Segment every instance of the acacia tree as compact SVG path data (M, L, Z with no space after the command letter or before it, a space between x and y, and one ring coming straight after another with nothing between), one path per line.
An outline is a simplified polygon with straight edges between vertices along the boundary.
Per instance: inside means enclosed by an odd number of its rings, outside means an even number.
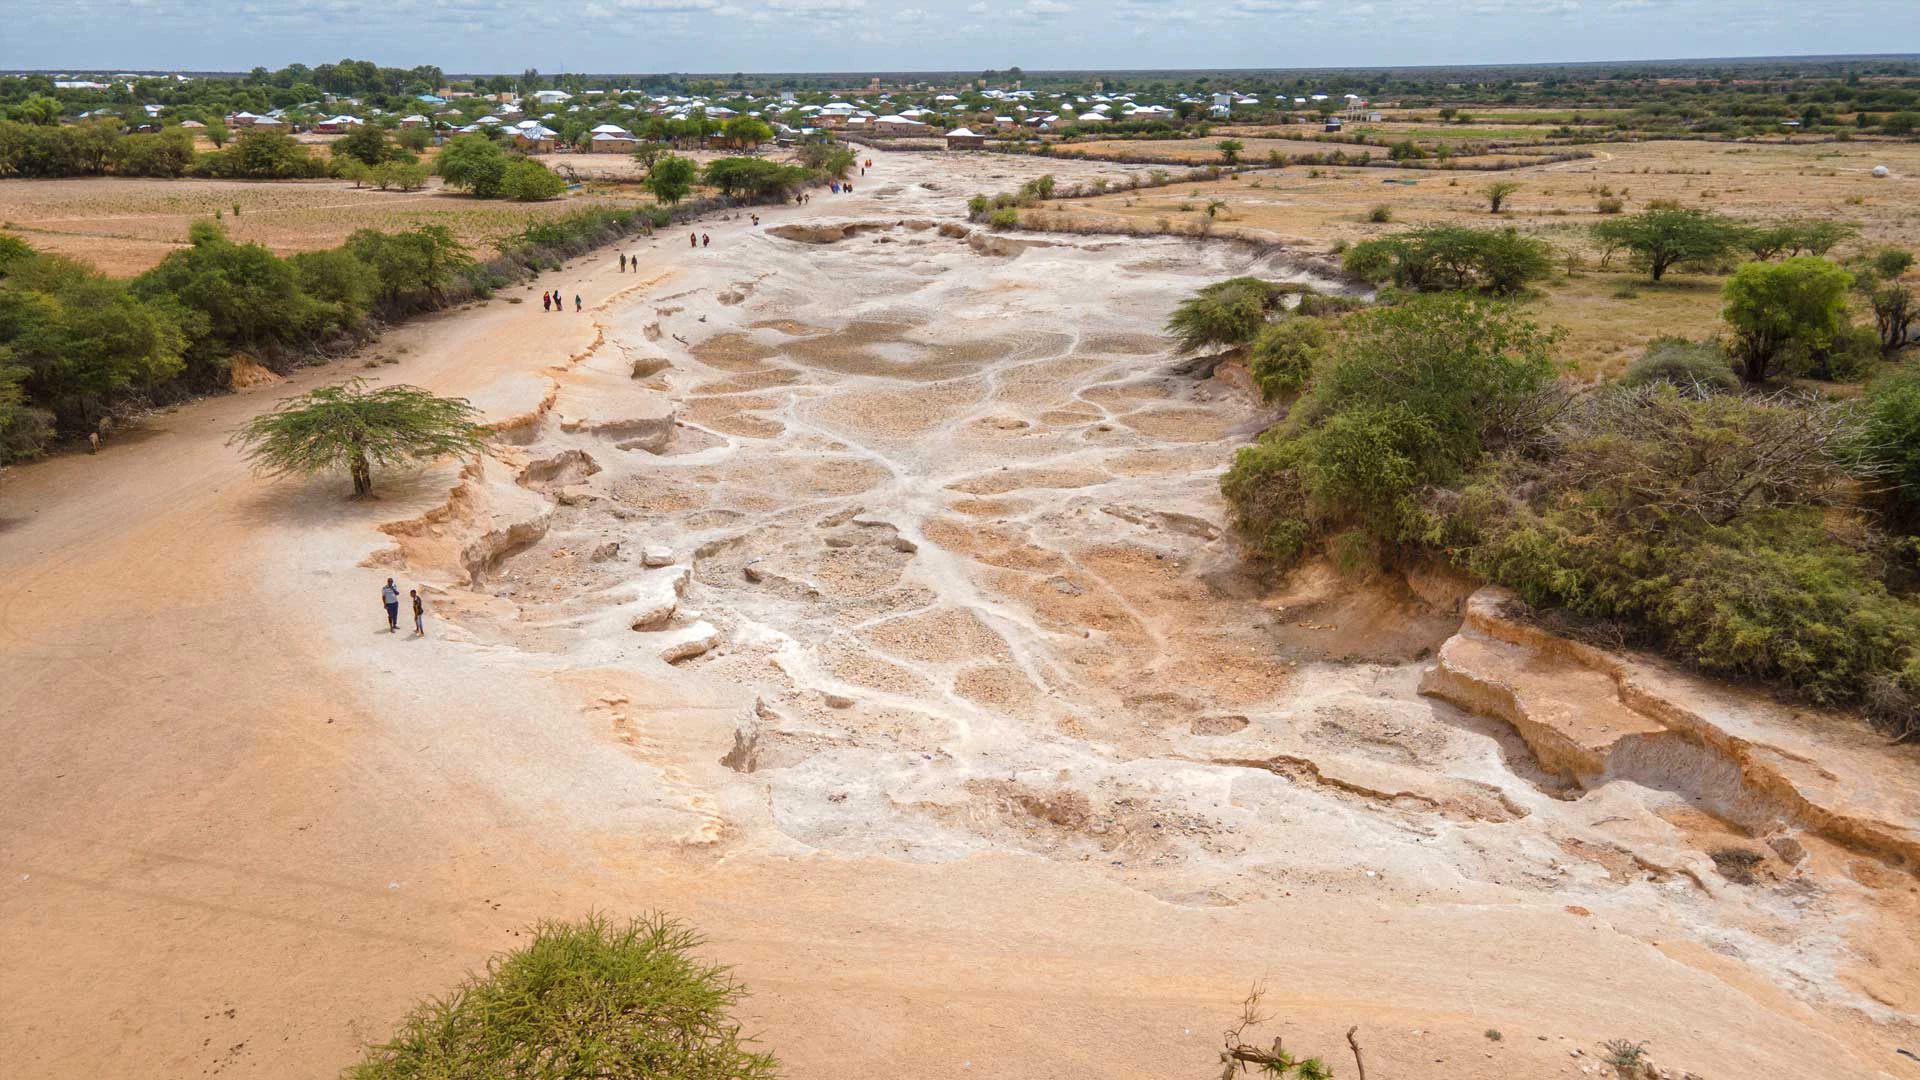
M1222 140L1215 145L1220 152L1225 164L1232 165L1237 163L1239 154L1244 150L1244 143L1240 140L1228 138Z
M1825 259L1805 255L1776 264L1759 262L1745 264L1729 279L1723 291L1726 304L1723 315L1734 331L1734 353L1743 379L1749 383L1761 383L1779 373L1793 344L1819 349L1830 343L1843 324L1851 276Z
M1488 201L1490 212L1494 214L1500 214L1508 198L1520 189L1520 184L1514 181L1502 180L1491 183L1482 191Z
M1592 231L1595 238L1611 249L1625 248L1646 264L1653 281L1659 281L1667 270L1678 263L1716 258L1725 254L1744 238L1746 231L1736 222L1704 211L1678 208L1654 208L1632 216L1594 224Z
M737 148L751 149L773 138L774 132L770 125L757 118L749 116L737 116L727 121L723 128L723 134L727 141Z
M287 399L270 412L257 416L231 438L257 472L272 476L309 475L345 469L352 478L355 498L371 495L373 466L387 467L477 451L487 444L487 430L475 422L477 411L465 399L440 398L417 386L397 385L368 390L364 380L355 379L341 385L318 388L300 397Z

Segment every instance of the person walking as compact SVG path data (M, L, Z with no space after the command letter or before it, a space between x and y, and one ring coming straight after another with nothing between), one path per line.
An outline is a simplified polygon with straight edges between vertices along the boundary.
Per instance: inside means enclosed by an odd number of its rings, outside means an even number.
M550 311L552 298L550 292L543 292L542 297L543 311Z
M624 252L619 254L619 268L621 273L626 273L627 257Z
M409 594L411 601L415 631L415 636L424 636L424 627L423 623L424 607L423 600L417 589L410 589Z
M576 294L574 298L576 314L583 311L581 294Z
M690 233L690 246L697 249L699 245L698 233Z
M382 601L385 608L389 624L389 633L397 632L397 623L399 608L399 592L392 578L388 578L385 585L381 591Z

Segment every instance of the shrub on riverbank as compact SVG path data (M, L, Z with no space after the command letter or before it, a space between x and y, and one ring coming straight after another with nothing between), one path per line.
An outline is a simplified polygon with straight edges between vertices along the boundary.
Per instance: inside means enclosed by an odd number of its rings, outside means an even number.
M1898 733L1920 731L1920 605L1913 594L1912 543L1887 535L1857 502L1862 485L1907 514L1920 505L1920 476L1900 448L1920 442L1920 382L1910 372L1876 385L1861 408L1796 395L1740 396L1718 351L1684 342L1658 342L1631 382L1580 392L1553 379L1552 336L1506 306L1457 294L1430 295L1351 317L1310 367L1312 381L1285 421L1240 452L1221 484L1249 548L1283 566L1320 547L1370 553L1381 563L1428 555L1446 558L1539 604L1624 625L1635 643L1661 648L1705 671L1766 681L1820 703L1859 703Z

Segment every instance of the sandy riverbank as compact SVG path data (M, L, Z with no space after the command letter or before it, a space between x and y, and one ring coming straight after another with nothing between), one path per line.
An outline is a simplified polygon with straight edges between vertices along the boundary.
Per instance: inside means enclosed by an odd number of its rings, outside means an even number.
M1658 833L1683 808L1672 793L1620 784L1575 803L1541 789L1494 728L1416 693L1422 652L1452 633L1446 603L1315 581L1279 595L1249 579L1223 536L1214 476L1262 413L1228 382L1173 375L1156 328L1186 290L1234 272L1291 273L1222 247L1070 237L1025 249L950 229L968 192L1009 188L1038 161L880 154L856 195L698 225L714 246L691 253L681 232L626 245L642 265L623 277L609 248L492 303L403 326L373 350L400 362L364 370L355 360L175 411L104 453L19 469L0 491L0 949L0 1072L30 1076L325 1076L538 917L662 908L697 922L755 991L751 1020L796 1076L1205 1076L1245 985L1264 976L1290 1046L1344 1063L1340 1034L1361 1024L1371 1076L1579 1077L1603 1038L1648 1040L1658 1062L1707 1077L1900 1075L1884 1052L1915 1003L1869 1001L1839 974L1863 963L1847 895L1719 897L1680 876L1619 872L1576 854L1609 817ZM357 373L423 385L529 421L470 483L485 512L445 518L455 465L382 479L378 502L345 502L340 480L269 484L246 475L224 438L277 396ZM388 573L431 587L436 618L425 641L385 634L376 589ZM642 566L646 546L666 547L687 578L659 617L634 614L675 568ZM779 225L873 222L827 245L772 234ZM1390 774L1413 794L1378 798L1315 779ZM662 648L705 625L713 647L670 665ZM537 291L555 286L596 310L542 315ZM470 550L475 532L518 524L526 535ZM1244 765L1283 756L1314 764L1291 773Z

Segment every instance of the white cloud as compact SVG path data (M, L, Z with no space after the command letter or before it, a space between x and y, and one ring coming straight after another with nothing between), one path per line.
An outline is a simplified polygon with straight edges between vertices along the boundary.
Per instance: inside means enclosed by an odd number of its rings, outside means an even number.
M865 0L766 0L767 6L773 9L808 16L834 16L862 10L866 7Z

